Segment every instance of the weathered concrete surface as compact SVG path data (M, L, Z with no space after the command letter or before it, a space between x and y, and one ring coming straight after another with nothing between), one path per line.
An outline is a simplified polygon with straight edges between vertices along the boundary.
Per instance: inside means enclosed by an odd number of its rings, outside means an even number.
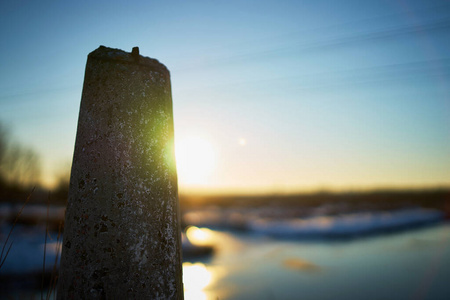
M64 238L58 287L58 299L183 299L181 250L178 205L177 180L173 147L173 120L170 75L166 67L155 60L140 56L137 49L133 49L133 54L102 46L88 55L71 176L69 198L65 222Z

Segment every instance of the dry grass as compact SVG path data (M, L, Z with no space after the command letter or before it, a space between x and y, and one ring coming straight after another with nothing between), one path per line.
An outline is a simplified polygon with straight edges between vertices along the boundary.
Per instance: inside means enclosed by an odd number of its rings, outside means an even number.
M9 253L14 242L14 241L11 242L6 252L5 251L12 233L25 207L31 198L32 195L35 189L35 187L34 186L32 190L26 199L25 203L23 204L16 217L9 232L5 241L2 247L2 250L0 256L0 271L4 264Z

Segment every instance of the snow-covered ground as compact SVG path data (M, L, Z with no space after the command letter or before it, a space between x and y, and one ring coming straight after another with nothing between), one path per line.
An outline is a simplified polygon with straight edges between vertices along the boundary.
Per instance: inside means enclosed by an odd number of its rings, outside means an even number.
M44 250L45 248L45 258L46 262L45 266L46 272L51 272L55 264L55 260L57 255L60 250L60 244L57 243L58 232L49 232L47 236L47 244L45 241L45 237L46 233L45 226L26 226L18 224L14 229L3 254L4 257L11 242L12 242L11 249L7 256L4 264L0 270L0 275L8 274L13 275L41 272L43 271ZM9 232L9 226L2 226L1 228L0 237L2 248Z
M302 219L298 218L292 219L275 220L271 219L259 219L251 220L248 224L249 229L254 232L266 234L279 237L300 237L323 238L351 237L397 230L438 222L444 220L444 213L438 210L416 209L408 209L389 212L369 212L353 213L335 216L318 216Z
M190 211L184 214L183 219L185 223L201 227L245 230L249 232L268 235L276 237L323 238L351 237L397 230L443 221L445 217L445 213L439 210L419 208L407 208L388 211L352 211L347 210L337 213L331 213L328 206L324 205L311 210L306 213L297 208L231 208L223 209L213 208Z

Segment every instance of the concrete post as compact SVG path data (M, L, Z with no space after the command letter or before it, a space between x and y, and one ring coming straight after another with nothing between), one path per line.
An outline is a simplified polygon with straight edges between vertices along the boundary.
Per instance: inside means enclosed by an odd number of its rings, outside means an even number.
M63 245L58 286L58 299L183 299L181 249L176 167L174 159L172 102L169 71L156 60L140 56L137 47L130 53L101 46L89 54L86 67L70 183L69 201L66 214Z

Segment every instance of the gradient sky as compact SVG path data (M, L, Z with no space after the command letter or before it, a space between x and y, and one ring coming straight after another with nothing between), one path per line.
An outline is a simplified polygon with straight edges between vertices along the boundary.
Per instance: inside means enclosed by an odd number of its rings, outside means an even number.
M0 121L8 125L17 140L34 148L42 157L45 181L49 181L71 163L87 54L101 45L131 51L132 47L139 46L142 55L158 59L171 70L176 141L188 136L204 138L214 150L215 164L206 181L196 185L180 178L180 191L281 193L315 189L350 190L392 187L418 188L450 185L450 1L118 1L44 1L1 1L0 6Z

